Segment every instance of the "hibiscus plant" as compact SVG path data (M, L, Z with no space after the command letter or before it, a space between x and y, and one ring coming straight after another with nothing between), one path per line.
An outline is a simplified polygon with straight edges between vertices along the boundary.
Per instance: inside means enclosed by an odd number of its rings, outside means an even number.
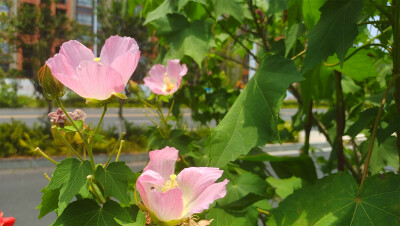
M50 115L52 122L52 132L58 143L67 147L68 158L58 163L39 149L35 149L57 166L51 177L45 173L50 182L42 191L39 219L54 210L58 216L53 225L199 225L398 225L400 217L400 179L399 175L400 135L399 119L400 113L400 0L171 0L137 1L124 1L127 9L140 2L141 13L146 19L144 23L158 39L160 55L157 59L161 64L154 65L143 82L152 92L149 98L140 96L149 114L159 117L148 136L149 162L141 172L133 172L119 157L124 143L122 134L105 162L94 162L92 144L105 138L98 132L109 103L127 97L122 93L137 65L140 57L139 47L133 37L112 36L105 43L99 57L95 56L91 50L74 40L66 42L38 73L46 97L57 102L61 110ZM191 88L185 80L193 73L210 76L216 71L221 72L227 60L251 71L251 76L233 104L219 103L227 113L203 140L193 140L184 128L179 128L178 114L173 113L181 104L174 94L183 90L190 94ZM304 145L296 152L299 156L277 156L266 150L265 143L281 143L283 120L279 112L289 90L298 105L290 124L294 131L304 131ZM61 100L67 87L84 98L88 104L104 106L98 126L92 128L85 123L85 114L79 111L68 113ZM326 157L325 147L318 150L309 141L314 129L321 133L331 151ZM130 88L138 90L137 83L130 82ZM162 110L168 105L168 113Z

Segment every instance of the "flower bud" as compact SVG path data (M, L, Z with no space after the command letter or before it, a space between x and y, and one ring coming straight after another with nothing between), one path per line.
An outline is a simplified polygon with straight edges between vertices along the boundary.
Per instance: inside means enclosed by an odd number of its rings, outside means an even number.
M50 100L57 99L55 98L62 97L65 93L66 89L65 89L64 85L55 78L50 70L50 69L46 64L39 70L38 75L38 79L43 89L43 93L46 98Z

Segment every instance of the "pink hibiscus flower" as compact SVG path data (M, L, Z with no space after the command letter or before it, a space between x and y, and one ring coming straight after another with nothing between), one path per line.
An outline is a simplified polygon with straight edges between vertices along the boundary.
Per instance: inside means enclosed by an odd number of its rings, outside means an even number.
M115 93L121 93L124 89L132 74L136 68L140 57L140 51L135 39L128 37L113 36L107 39L101 51L100 58L96 58L92 51L77 41L73 40L63 43L58 54L55 54L53 58L48 59L46 62L54 76L63 84L84 98L91 98L99 100L105 100Z
M160 64L154 65L149 72L150 76L145 78L144 79L144 84L149 87L152 92L159 95L170 95L177 91L181 83L183 76L187 74L187 69L186 64L180 65L180 61L176 59L177 60L168 60L166 68Z
M169 222L178 223L196 213L200 213L209 208L210 204L226 195L226 184L229 182L226 178L223 182L215 183L216 180L221 177L223 171L217 168L205 167L192 167L183 169L178 175L174 175L175 163L178 158L178 150L170 147L166 147L161 150L152 151L149 153L150 161L143 171L136 182L136 186L145 206L149 211L151 216L157 220L163 222Z

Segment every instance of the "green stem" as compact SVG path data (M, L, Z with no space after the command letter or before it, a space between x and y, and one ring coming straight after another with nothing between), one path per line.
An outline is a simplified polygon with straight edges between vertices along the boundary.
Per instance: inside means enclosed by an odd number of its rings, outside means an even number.
M105 104L104 107L103 112L101 116L100 120L95 130L95 133L94 134L96 135L100 126L102 122L106 112L107 112L107 104Z
M127 133L123 132L122 132L112 151L104 167L104 169L106 169L110 162L112 158L112 157L117 149L118 144L120 143L122 139L125 135Z
M94 173L96 168L95 165L92 151L92 147L91 145L82 133L69 115L62 103L60 99L58 98L56 98L56 101L59 106L63 111L68 119L77 131L80 136L82 139L86 147L90 160Z
M84 161L84 160L79 154L71 145L60 132L58 128L59 127L53 126L52 127L57 134L60 138L61 140L67 148L68 149L82 161Z
M38 147L33 151L35 151L39 153L45 158L56 165L59 163L57 162L46 154Z
M172 109L173 109L175 103L175 99L173 97L171 105L169 109L169 111L167 115L167 121L168 119L169 118L171 113L172 113Z
M58 98L56 98L56 101L59 106L63 111L66 116L70 122L76 130L82 139L85 144L87 144L87 140L86 139L80 130L74 122L63 105L60 99Z
M118 162L119 160L119 159L123 145L123 143L126 141L122 140L121 140L119 149L118 150L117 156L115 161Z
M369 145L368 152L364 166L363 174L360 185L358 194L360 195L363 187L364 181L367 175L368 169L369 164L373 148L376 135L376 133L379 123L388 94L391 87L395 81L397 77L398 76L393 76L392 80L391 80L386 89L378 111L373 128Z
M93 177L92 175L88 175L87 178L89 182L91 189L92 192L95 197L103 204L105 203L105 200L102 199L97 192L96 188L93 182Z

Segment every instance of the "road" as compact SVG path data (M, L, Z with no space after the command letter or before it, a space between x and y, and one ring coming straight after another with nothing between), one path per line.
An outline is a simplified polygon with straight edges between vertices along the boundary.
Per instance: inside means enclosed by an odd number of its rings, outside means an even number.
M0 123L9 122L14 119L22 121L31 127L35 123L39 123L44 121L49 120L46 114L47 109L43 108L32 108L16 109L0 108ZM146 114L153 120L157 121L157 118L153 116L144 108L129 108L125 107L123 111L123 115L126 120L134 123L137 125L151 125L152 121L146 116ZM105 119L103 124L103 128L108 128L114 126L120 129L121 127L121 122L118 115L118 108L108 108L107 114L105 115ZM87 118L86 123L89 124L97 125L98 122L101 116L102 110L101 108L82 108L87 114ZM182 111L184 116L183 120L187 123L189 128L194 128L198 123L192 121L190 115L190 109L186 109ZM296 109L281 109L281 117L285 120L291 120L291 117L296 113ZM70 108L66 108L69 112L73 112L74 109ZM211 123L210 126L215 126L215 123ZM167 113L168 109L164 109L164 112Z

